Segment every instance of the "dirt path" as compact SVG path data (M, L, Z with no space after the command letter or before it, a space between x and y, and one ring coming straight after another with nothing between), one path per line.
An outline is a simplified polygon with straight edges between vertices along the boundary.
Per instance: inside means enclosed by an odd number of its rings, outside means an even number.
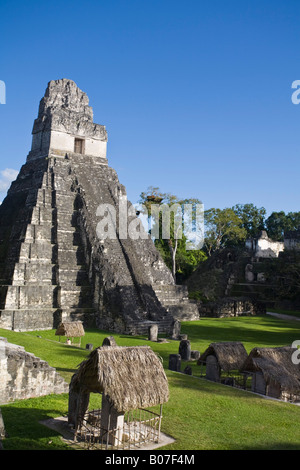
M289 320L300 321L300 318L295 316L283 314L271 312L266 312L267 315L269 315L285 320Z

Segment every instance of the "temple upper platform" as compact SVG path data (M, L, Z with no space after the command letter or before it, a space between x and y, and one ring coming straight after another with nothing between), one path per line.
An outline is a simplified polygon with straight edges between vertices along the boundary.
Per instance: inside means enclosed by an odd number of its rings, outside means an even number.
M82 154L87 156L98 157L102 161L106 159L107 145L107 132L105 126L93 123L93 111L89 104L88 96L81 90L77 86L74 81L67 79L49 81L44 97L41 99L37 118L34 122L32 133L32 147L27 159L29 161L53 155L60 156L70 153Z

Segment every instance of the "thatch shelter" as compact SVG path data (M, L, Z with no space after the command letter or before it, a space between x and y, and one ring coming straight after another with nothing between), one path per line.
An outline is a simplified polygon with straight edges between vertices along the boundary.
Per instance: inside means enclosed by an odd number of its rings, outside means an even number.
M56 335L60 337L63 336L70 338L73 343L73 338L79 338L79 343L81 343L81 337L85 335L85 333L83 325L81 321L72 321L70 322L61 322L58 327L55 334Z
M228 374L231 371L238 371L243 365L248 356L247 352L243 344L239 342L220 342L218 343L211 343L210 345L200 357L197 362L198 365L206 365L206 379L218 382L221 380L222 370Z
M69 394L69 410L68 417L69 423L75 425L75 436L89 435L89 441L124 449L125 442L129 445L131 441L140 442L141 438L145 440L158 440L159 436L162 413L162 405L168 401L169 395L168 382L161 361L149 346L139 347L110 347L104 346L96 349L89 355L88 359L81 364L78 370L72 377ZM88 413L89 398L90 393L102 393L102 409ZM147 417L138 418L130 412L145 410L156 405L160 405L160 415L153 412ZM91 424L91 418L95 422L92 429ZM134 428L134 440L131 433Z
M288 346L284 347L266 348L257 347L252 350L242 367L243 372L252 373L252 391L275 398L286 400L296 401L300 400L300 365L292 362L292 356L296 349Z

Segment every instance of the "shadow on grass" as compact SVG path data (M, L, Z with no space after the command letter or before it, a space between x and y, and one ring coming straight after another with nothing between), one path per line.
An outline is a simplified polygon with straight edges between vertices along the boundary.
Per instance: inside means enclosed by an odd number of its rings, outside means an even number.
M265 316L259 317L242 317L223 319L214 319L204 318L196 322L187 322L182 324L182 333L188 334L188 339L192 342L212 342L239 341L243 343L249 343L250 347L259 346L280 346L292 344L293 341L300 338L300 325L295 322L286 321Z
M199 391L199 393L204 393L227 397L230 398L241 398L244 400L250 400L254 403L255 401L264 404L276 404L279 406L291 406L294 413L299 413L300 418L300 407L294 404L275 399L240 388L211 381L205 378L194 375L190 376L181 372L168 371L166 371L170 385L176 388L194 390Z
M61 439L59 433L44 426L39 422L57 416L62 416L67 413L68 399L68 395L62 395L60 396L50 396L16 402L15 403L1 406L1 410L7 435L3 442L4 450L57 450L61 449L65 450L66 446ZM55 408L55 404L60 405Z
M174 438L179 442L181 438L186 439L184 428L188 420L189 430L193 430L190 435L194 440L195 449L263 450L300 450L300 443L298 438L300 430L299 420L300 414L300 408L294 405L270 399L256 394L232 387L209 381L204 378L198 378L180 373L167 371L170 390L170 400L164 407L164 423L167 427L167 431L174 430ZM173 419L182 424L179 432L173 427ZM198 436L201 441L194 438ZM284 434L282 432L284 422Z
M272 442L259 445L255 446L256 447L248 446L243 446L242 452L243 451L271 451L275 450L288 451L295 451L300 449L300 445L295 444L291 444L290 442L281 441L283 442L278 442L276 443Z

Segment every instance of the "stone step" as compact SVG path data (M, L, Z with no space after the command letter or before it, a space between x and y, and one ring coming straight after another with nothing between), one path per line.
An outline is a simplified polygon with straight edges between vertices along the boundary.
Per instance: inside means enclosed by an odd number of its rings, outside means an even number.
M13 309L38 308L53 307L57 302L58 286L52 285L30 285L16 286L12 285L7 287L0 286L0 292L6 288L5 309ZM1 297L2 300L2 294Z
M50 242L51 244L52 236L52 227L47 225L28 224L27 227L25 236L23 240L21 241L32 243L40 240Z
M69 266L70 269L77 266L81 266L85 264L85 258L83 250L81 247L74 247L66 249L63 249L59 247L57 251L57 262L59 266L63 265L64 266Z
M190 321L199 320L199 311L196 305L191 303L189 304L180 304L168 307L168 312L172 315L174 319L181 321Z
M19 262L27 262L27 260L33 260L46 261L51 263L54 258L55 249L55 245L48 241L43 240L39 240L32 243L26 241L22 243L19 256Z
M53 223L53 209L51 205L45 206L41 206L35 205L33 208L31 218L31 224L38 225L45 225L49 227L51 227Z
M61 287L59 293L59 302L61 306L67 305L71 308L74 307L78 308L83 307L89 308L91 304L91 288L88 286L83 286L77 287L71 286L70 290L66 290L65 288Z
M45 206L51 206L53 202L53 198L52 195L53 193L52 188L48 188L42 187L43 188L39 188L37 192L37 205Z
M17 309L0 309L1 328L17 331L24 331L47 330L58 327L61 317L61 312L59 308L44 307L29 307L31 308Z
M149 327L155 324L156 325L158 326L158 334L169 334L171 330L173 322L173 321L172 317L170 320L152 321L149 320L132 322L127 320L126 325L127 329L134 335L144 335L148 334Z
M89 285L89 280L87 271L83 267L83 270L80 265L78 265L78 269L73 269L69 268L63 269L60 264L60 266L58 272L59 285L63 286L66 284L80 285Z
M97 311L93 308L69 308L65 309L62 309L62 321L82 321L85 328L90 327L95 327L98 314ZM100 343L99 346L101 346Z

